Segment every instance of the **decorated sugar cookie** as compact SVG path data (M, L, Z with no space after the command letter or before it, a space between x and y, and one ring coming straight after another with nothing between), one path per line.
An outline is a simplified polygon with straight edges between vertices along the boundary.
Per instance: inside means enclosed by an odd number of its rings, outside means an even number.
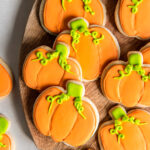
M62 31L68 28L67 25L68 21L73 18L76 17L83 17L88 20L90 24L104 25L105 24L106 14L105 8L100 0L42 0L40 8L40 21L42 26L47 32L57 34Z
M118 0L118 2L115 13L115 18L118 29L124 34L128 36L135 37L142 39L149 39L150 37L150 27L149 29L150 23L149 15L150 11L150 1L148 0Z
M68 57L69 55L69 48L66 44L62 43L57 43L56 46L55 50L53 50L50 48L46 46L42 46L37 48L29 53L25 60L23 67L23 77L25 82L27 86L33 89L40 90L42 90L48 87L48 86L57 85L64 86L67 80L71 79L80 80L81 80L82 76L82 71L80 66L78 62L74 59Z
M81 18L76 18L72 20L71 20L68 25L70 29L70 30L60 33L56 39L54 46L54 48L56 47L56 43L59 42L63 42L67 43L70 47L70 57L76 58L77 60L80 64L82 69L83 75L83 79L86 81L96 80L101 74L101 73L104 68L110 61L118 59L118 58L120 54L120 50L119 45L116 39L109 30L103 27L101 27L97 25L90 25L89 27L89 23L85 19Z
M0 115L0 150L15 150L15 147L12 139L8 133L7 135L7 132L10 126L10 122L6 119L8 118L3 117L5 116Z
M101 149L104 150L149 150L150 148L150 113L144 110L140 109L136 109L132 110L127 113L126 113L125 109L120 106L115 106L117 107L112 108L109 113L112 118L113 119L104 123L103 123L99 129L98 133L98 137Z
M101 84L102 90L104 94L108 99L114 101L112 102L121 103L128 107L132 107L137 105L146 106L150 106L150 65L148 64L143 64L143 57L141 52L140 52L133 51L128 53L128 62L120 61L115 61L109 64L105 69L102 75L101 80Z
M13 79L12 74L7 64L0 58L0 98L2 98L8 95L9 95L12 90L13 86Z
M85 90L84 86L81 82L72 80L69 80L66 85L66 90L58 86L54 86L50 87L41 93L37 99L34 106L33 111L33 117L34 123L36 127L40 132L46 136L51 136L54 141L59 142L63 142L69 145L76 147L84 144L92 137L96 130L99 122L99 114L97 109L93 103L88 98L84 97Z

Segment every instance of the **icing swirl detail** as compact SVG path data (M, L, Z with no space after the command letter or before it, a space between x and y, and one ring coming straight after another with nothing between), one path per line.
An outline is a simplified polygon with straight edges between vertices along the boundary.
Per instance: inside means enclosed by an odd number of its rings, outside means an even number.
M144 69L142 67L142 58L139 58L142 56L138 53L133 53L132 55L131 53L128 59L128 63L123 71L121 70L119 70L119 72L120 76L116 77L113 78L116 79L121 79L126 76L128 76L133 72L131 71L136 71L141 77L141 78L144 82L148 82L146 81L150 80L150 74L146 75L146 73Z
M92 15L95 15L95 13L90 6L90 3L93 1L91 0L82 0L82 1L84 5L84 10ZM66 10L65 4L65 0L61 0L61 4L63 9ZM72 0L67 0L67 2L72 2Z
M77 52L77 50L75 46L77 44L79 44L80 40L81 33L82 34L85 36L91 36L93 38L93 42L96 46L97 45L101 42L100 41L104 39L104 35L102 33L100 36L97 34L100 34L96 31L89 32L87 23L86 23L84 19L78 19L76 20L71 22L70 25L71 29L70 34L72 38L72 46L75 52Z
M110 129L110 134L115 135L117 135L118 139L118 143L120 143L120 139L124 139L125 137L125 135L120 132L123 130L122 123L124 122L128 122L138 126L142 125L146 125L148 123L142 123L139 119L135 119L135 118L131 116L132 117L129 117L126 115L121 118L122 119L115 120L114 124L115 128Z
M83 113L84 109L84 107L82 105L82 95L83 89L82 89L83 87L82 86L75 83L70 82L70 83L67 84L67 93L63 93L55 96L47 96L46 99L50 104L49 109L48 111L50 112L55 101L59 104L61 104L66 101L67 101L72 97L76 98L74 100L74 106L83 119L87 119L86 118Z
M131 12L134 14L136 14L138 11L138 6L144 1L142 0L130 0L132 1L134 5L130 5L127 7L131 8Z
M39 61L41 64L42 65L44 66L48 64L48 62L49 62L58 57L59 57L58 62L61 67L66 71L71 73L70 71L71 67L68 63L67 65L67 58L69 54L67 53L69 53L67 47L63 44L57 44L56 47L56 51L51 53L49 51L46 55L46 57L43 56L45 55L41 52L40 51L36 52L36 57L38 58L31 60L34 61Z

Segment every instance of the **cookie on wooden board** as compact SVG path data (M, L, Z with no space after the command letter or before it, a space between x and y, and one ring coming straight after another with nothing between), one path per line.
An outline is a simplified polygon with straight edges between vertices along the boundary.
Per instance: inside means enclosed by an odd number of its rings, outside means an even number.
M57 86L65 86L65 84L69 79L74 80L82 80L82 71L80 65L75 59L68 57L70 52L69 47L64 43L60 42L56 44L55 50L53 50L47 46L42 46L35 49L28 54L24 62L23 68L22 70L22 74L24 81L28 87L38 90L43 90L50 86L54 85Z
M55 142L63 142L68 145L70 145L76 147L85 144L94 134L97 129L99 122L99 115L98 111L96 107L92 101L86 97L84 97L85 91L85 89L83 83L78 81L73 80L69 80L66 85L66 89L65 91L62 87L56 86L54 86L50 87L41 93L36 100L33 110L33 117L34 123L36 127L40 132L41 133L46 136L50 136Z
M134 109L130 111L127 114L124 108L118 105L110 109L109 113L112 119L112 120L105 122L100 126L98 133L98 138L101 150L127 150L139 150L150 149L150 134L149 136L150 128L150 113L144 110L140 109Z
M64 31L58 35L55 41L53 48L55 49L57 41L58 42L63 42L69 45L70 47L70 57L77 59L81 66L83 74L83 77L84 81L92 81L97 79L101 74L104 68L110 61L119 59L120 53L120 48L116 38L114 36L107 28L93 24L89 25L88 21L84 18L79 17L73 19L69 21L68 25L70 30L68 30Z
M120 60L118 61L114 61L107 65L101 77L101 87L104 95L110 100L116 103L120 103L126 106L126 107L141 106L150 106L150 64L143 64L143 56L141 52L135 51L130 51L128 54L128 61L126 62Z
M149 39L150 37L150 27L149 29L150 23L149 15L150 11L150 1L148 0L118 0L118 3L116 7L115 14L115 18L116 24L120 32L127 36L131 37L135 37L141 39Z
M69 20L75 17L83 17L88 20L90 24L104 25L106 21L106 11L104 6L100 0L42 0L41 3L39 14L42 27L48 32L52 34L57 34L66 29L68 29L68 28L67 24Z

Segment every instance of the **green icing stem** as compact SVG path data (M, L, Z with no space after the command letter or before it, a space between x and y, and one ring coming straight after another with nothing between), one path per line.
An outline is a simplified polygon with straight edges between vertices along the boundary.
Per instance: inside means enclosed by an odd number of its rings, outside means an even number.
M128 58L128 66L127 64L125 68L122 72L122 70L119 70L119 72L120 76L116 77L113 78L116 79L121 79L126 76L128 76L133 72L131 71L136 71L141 77L141 78L144 82L148 82L146 81L150 80L150 74L146 75L146 73L144 69L142 67L142 58L141 54L140 54L136 52L131 54L130 54Z
M91 15L95 15L95 13L92 9L89 4L93 1L91 0L82 0L82 1L84 4L84 9L85 11L90 13ZM61 0L61 4L63 9L66 10L65 5L65 0ZM67 2L72 2L72 0L67 0Z
M127 7L131 8L131 12L134 14L136 14L138 11L138 6L144 1L142 0L131 0L134 4L135 5L130 5Z
M114 128L110 129L110 134L115 135L117 135L118 139L118 143L120 143L120 139L124 139L125 137L125 135L120 132L124 129L123 128L122 123L124 122L128 122L139 126L141 125L145 125L149 123L142 123L139 119L135 119L133 116L129 117L127 116L124 110L120 107L116 107L111 113L111 114L115 120L114 123Z
M50 112L52 108L54 102L55 100L58 104L62 104L64 102L69 100L71 96L72 97L75 97L74 104L75 107L78 112L82 117L83 119L87 119L86 118L83 113L84 109L84 107L82 105L82 99L83 87L81 85L71 82L70 81L67 85L67 91L66 95L65 93L59 94L61 95L51 96L47 96L46 99L49 103L50 101L49 112Z
M43 54L43 53L39 51L37 52L36 53L36 57L38 58L31 60L34 61L38 61L38 59L43 66L47 65L47 63L56 58L59 57L59 58L58 62L61 67L66 71L72 73L71 70L70 72L71 67L68 63L67 65L68 50L67 47L63 44L57 44L56 47L56 51L52 53L49 53L49 51L46 55L46 59Z

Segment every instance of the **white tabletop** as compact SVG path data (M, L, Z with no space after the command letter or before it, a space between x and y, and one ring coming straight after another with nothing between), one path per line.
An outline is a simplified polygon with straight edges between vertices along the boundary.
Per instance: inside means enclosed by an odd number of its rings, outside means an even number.
M29 14L34 0L0 0L0 57L1 57L6 60L6 61L11 68L15 77L15 85L12 93L6 98L0 102L0 113L2 113L8 117L10 119L11 123L11 127L9 131L9 132L12 136L13 137L16 144L16 150L36 150L36 148L33 142L26 123L22 107L19 93L18 78L18 69L19 55L19 51L22 39L24 32L24 30L27 20Z

